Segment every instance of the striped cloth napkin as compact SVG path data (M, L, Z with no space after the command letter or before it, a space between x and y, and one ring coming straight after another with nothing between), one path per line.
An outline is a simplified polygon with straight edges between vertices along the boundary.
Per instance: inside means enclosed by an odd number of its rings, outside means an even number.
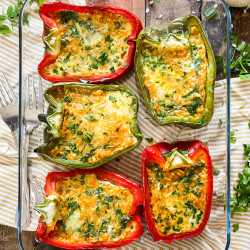
M141 239L129 245L135 247L152 247L153 249L177 247L185 248L189 246L193 249L222 249L225 242L225 220L220 217L225 215L223 211L223 201L215 197L222 195L220 181L225 182L225 146L220 146L226 143L223 134L225 131L225 124L218 125L219 119L224 119L225 110L222 105L224 99L220 97L225 81L216 82L215 95L215 114L208 128L203 128L195 131L188 129L177 129L174 127L160 127L150 120L144 120L150 116L145 111L145 106L141 103L139 114L139 124L145 137L154 138L154 143L162 141L172 142L176 140L193 139L200 139L207 142L214 164L221 172L219 176L215 176L214 198L212 210L209 223L201 235L191 239L187 239L170 244L164 243L155 244L152 240L147 228L146 231ZM17 152L9 128L1 119L0 124L1 128L0 133L0 223L6 225L15 227L14 217L17 204ZM231 165L231 178L232 184L236 183L238 172L242 172L245 161L243 157L243 149L242 144L250 142L250 132L248 127L249 115L249 104L246 98L250 92L250 80L232 79L232 102L232 117L231 121L237 142L232 144L231 155L232 160ZM141 184L140 175L140 156L144 147L151 145L144 139L142 144L135 150L121 157L119 162L115 161L106 164L105 168L112 170L129 178ZM31 137L31 141L29 157L29 168L43 186L48 171L69 171L70 169L45 162L37 157L33 150L41 141L42 128L38 128ZM238 232L232 234L231 249L249 249L250 238L248 233L250 220L250 212L245 213L237 213L233 219L231 224L240 223L240 228ZM38 218L33 213L33 208L29 207L32 215L32 221L28 230L35 230L37 225ZM133 72L124 79L135 86L134 77ZM246 101L244 108L240 109L241 104Z
M215 112L212 120L206 128L196 129L182 128L174 126L160 126L152 120L148 112L136 82L133 71L126 76L114 83L119 84L132 90L137 95L139 102L138 122L144 138L140 146L123 156L119 157L120 161L110 161L104 167L128 178L141 185L140 161L141 153L145 147L157 142L164 141L171 143L178 140L189 140L198 139L207 143L215 167L220 170L220 174L214 177L214 192L212 209L210 219L206 228L199 236L170 244L166 243L154 243L145 223L145 232L141 239L134 242L128 246L138 249L145 247L153 249L223 249L226 241L226 219L224 209L224 201L220 197L225 193L226 173L226 162L225 158L226 148L226 81L217 81L215 88ZM6 225L14 227L16 226L14 221L17 203L17 152L8 126L0 118L0 223ZM234 185L238 177L238 172L242 172L245 161L243 157L243 148L242 143L250 143L250 132L248 127L250 102L246 99L250 93L250 80L232 79L232 93L231 97L232 111L232 128L238 141L233 145L231 153L232 159L232 171L231 180ZM24 27L26 52L24 55L25 59L25 72L33 74L37 73L37 66L41 59L44 51L41 37L43 26L37 14L31 12L29 19L32 25ZM16 94L18 94L18 37L10 35L8 36L0 36L0 67L13 87ZM43 187L48 171L68 171L73 169L52 164L42 160L34 153L34 149L42 143L42 136L44 125L40 125L32 134L30 141L28 169ZM249 249L250 237L248 232L250 221L250 213L237 213L231 223L240 223L240 230L232 234L231 249ZM31 224L28 230L35 231L38 220L31 204L30 208L31 218ZM1 1L0 7L7 7L8 3ZM43 81L43 88L50 86L49 82ZM243 101L247 101L243 109L239 109ZM145 138L154 138L153 142L149 143ZM222 125L218 126L221 118Z

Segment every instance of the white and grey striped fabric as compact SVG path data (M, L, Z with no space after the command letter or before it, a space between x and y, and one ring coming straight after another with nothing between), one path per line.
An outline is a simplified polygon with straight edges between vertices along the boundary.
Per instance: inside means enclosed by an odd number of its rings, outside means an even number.
M189 140L198 139L207 143L210 151L214 166L220 170L219 176L214 176L214 192L212 209L210 219L206 228L199 236L170 244L166 243L155 243L152 239L145 223L145 232L140 240L134 242L123 249L224 249L226 242L226 217L223 198L219 198L225 193L226 187L226 105L226 81L216 82L215 93L215 110L213 119L206 128L196 129L182 128L174 126L160 126L152 120L148 112L132 71L131 73L114 83L128 88L135 92L139 100L138 122L144 137L155 139L151 144L161 141L172 142L179 140ZM17 203L17 152L9 128L0 118L0 223L15 227L15 214ZM232 108L232 128L238 141L232 145L231 158L232 184L236 183L238 172L242 171L244 164L242 143L250 143L250 132L248 127L250 102L247 97L250 93L250 80L232 79L232 91L231 100ZM24 74L37 74L37 66L42 58L44 50L42 40L42 23L37 14L30 11L30 26L24 26ZM18 37L14 35L0 36L0 68L9 80L18 95ZM134 150L120 157L120 161L111 161L103 167L129 178L141 185L140 159L143 149L150 144L144 138L142 144ZM42 141L42 136L44 125L36 128L31 137L29 152L29 169L41 185L44 185L45 177L49 171L68 171L72 169L48 163L38 158L33 151ZM231 249L249 249L250 239L249 233L250 213L239 214L233 219L231 223L240 223L240 230L232 235ZM31 224L28 230L36 230L38 219L33 212L32 205L29 210L32 216ZM0 1L0 7L8 7L8 1ZM43 81L43 88L49 87L50 83ZM243 101L247 101L243 109L239 109ZM219 127L219 118L224 122ZM77 4L77 0L69 2Z

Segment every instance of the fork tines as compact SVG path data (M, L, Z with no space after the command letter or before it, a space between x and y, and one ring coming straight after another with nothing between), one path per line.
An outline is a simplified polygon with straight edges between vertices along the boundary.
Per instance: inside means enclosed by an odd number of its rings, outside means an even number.
M27 78L27 83L25 87L25 104L26 108L32 110L36 110L41 113L43 112L43 96L42 81L40 77L39 78L38 85L38 89L37 91L34 82L35 82L34 78L34 75L28 75Z
M8 81L3 73L4 72L1 72L0 83L0 101L1 105L3 108L11 105L15 105L18 101L14 92Z

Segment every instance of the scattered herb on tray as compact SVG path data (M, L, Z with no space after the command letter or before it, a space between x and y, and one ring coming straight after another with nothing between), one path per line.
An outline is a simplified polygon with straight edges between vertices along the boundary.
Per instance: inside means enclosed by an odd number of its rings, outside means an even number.
M247 212L247 209L250 204L250 153L250 144L243 144L244 150L244 157L245 157L247 161L243 169L243 172L238 174L239 180L238 178L237 184L234 188L235 193L233 197L231 197L230 206L231 204L231 218L232 216L232 219L236 212ZM233 226L233 231L235 232L239 229L239 225L235 224Z
M145 137L145 138L149 143L153 142L153 138L149 138Z
M219 119L218 125L221 126L222 126L223 122L222 119Z
M246 106L246 101L243 101L240 107L238 108L240 109L244 108L245 104Z
M218 13L217 7L216 9L213 5L212 7L209 7L204 13L204 14L207 19L208 20L213 19L211 18L215 17Z
M237 223L238 224L233 224L233 232L235 232L239 230L239 224Z
M237 138L233 135L235 135L235 131L231 131L230 134L230 139L231 143L235 144L237 140Z
M215 167L213 165L213 174L214 176L218 176L220 174L220 170L219 170Z

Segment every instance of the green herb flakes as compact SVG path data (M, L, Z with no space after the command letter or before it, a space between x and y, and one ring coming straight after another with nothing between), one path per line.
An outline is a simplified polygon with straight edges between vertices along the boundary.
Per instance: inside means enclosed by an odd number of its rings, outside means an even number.
M223 122L222 119L219 119L218 125L221 126L222 126Z
M214 17L218 14L218 11L215 7L211 6L213 7L209 7L204 13L204 14L207 19L208 20L212 19Z
M153 141L153 138L149 138L145 137L146 140L150 143L154 142Z
M231 131L230 134L230 139L231 143L235 144L237 140L237 138L233 135L235 135L235 131Z
M246 101L243 101L240 107L239 108L239 109L243 109L246 104Z
M218 176L220 174L220 170L219 170L215 167L213 165L213 174L214 176Z
M233 232L237 232L239 229L239 224L238 223L236 224L231 225L233 226Z

